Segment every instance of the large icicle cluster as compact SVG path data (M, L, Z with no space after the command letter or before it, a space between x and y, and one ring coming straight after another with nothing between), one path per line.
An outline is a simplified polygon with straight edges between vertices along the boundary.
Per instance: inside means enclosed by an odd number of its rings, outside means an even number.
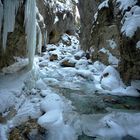
M0 10L1 8L0 13L1 11L1 9L3 12L3 17L4 21L3 30L3 46L4 50L6 49L6 45L8 32L13 32L15 23L15 15L16 15L19 4L19 0L4 0L4 9L2 10L2 4L1 2L0 4L1 6ZM0 25L2 22L1 23L2 17L0 17Z
M14 30L15 22L15 18L17 13L18 7L19 9L20 0L4 0L3 2L0 0L0 32L1 34L1 29L3 24L2 41L2 45L5 52L7 45L7 37L9 32L13 32ZM36 0L28 0L26 1L25 10L25 28L27 36L27 49L29 61L29 67L32 67L35 51L36 45ZM42 39L41 32L39 35L40 40L38 45L40 45L42 41L41 37ZM38 31L40 31L39 28Z
M36 45L36 1L34 0L27 0L25 10L25 25L27 37L27 47L29 62L29 67L31 68L33 64L34 57Z
M1 34L1 29L3 17L3 5L1 1L1 0L0 1L0 32Z

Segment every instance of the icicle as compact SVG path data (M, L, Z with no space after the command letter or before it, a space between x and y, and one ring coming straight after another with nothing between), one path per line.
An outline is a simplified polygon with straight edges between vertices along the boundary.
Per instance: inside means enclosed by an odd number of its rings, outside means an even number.
M3 17L3 5L1 1L1 0L0 1L0 33L1 35L1 30Z
M42 35L41 30L38 24L38 22L36 23L37 25L37 29L38 39L37 43L38 42L37 48L37 52L41 54L42 42Z
M19 0L4 0L4 7L3 14L4 18L3 33L3 46L4 50L6 49L6 45L8 32L13 32L14 30L15 21L15 17L17 12L17 10L19 6Z
M44 46L46 46L47 42L47 31L48 30L44 31Z
M29 62L29 68L32 68L34 57L36 45L36 0L28 0L26 1L25 14L25 26L27 37L27 47Z

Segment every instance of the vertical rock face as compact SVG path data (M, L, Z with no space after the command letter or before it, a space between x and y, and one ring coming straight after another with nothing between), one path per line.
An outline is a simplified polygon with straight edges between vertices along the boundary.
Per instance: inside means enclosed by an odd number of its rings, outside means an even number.
M120 34L119 30L118 23L120 20L117 16L117 11L113 2L111 1L105 1L98 6L98 10L95 16L95 21L92 28L91 33L91 39L92 37L90 44L93 49L94 47L94 53L92 53L92 59L95 60L97 59L108 65L109 64L113 65L117 65L119 60L119 55L120 57L118 46L119 48L119 42Z
M83 0L79 0L78 6L80 17L81 24L80 37L81 48L84 50L88 50L90 47L90 42L91 38L90 33L91 35L91 30L94 19L94 14L96 13L97 9L97 4L95 0L87 0L89 1Z
M44 24L46 25L47 33L47 42L52 43L57 43L59 40L61 35L66 32L66 33L70 34L74 34L75 32L75 27L74 22L75 24L74 13L75 3L71 1L71 5L70 3L71 9L68 9L67 4L64 0L64 2L59 1L59 0L55 2L55 1L50 2L50 1L43 2L45 1L41 0L37 0L37 6L41 15L44 17Z
M126 34L122 33L122 28L124 21L124 16L126 12L127 11L125 11L121 13L121 9L119 9L120 4L115 0L112 0L96 1L97 9L93 4L95 1L88 1L87 4L81 0L80 2L79 0L79 5L81 20L81 32L80 41L81 39L81 45L84 50L89 50L91 54L91 57L93 61L98 60L108 65L113 65L118 66L119 64L119 69L122 77L126 83L133 79L140 79L140 51L139 47L136 47L136 45L140 39L140 32L139 27L137 30L134 35L130 38ZM131 7L126 10L130 12L132 6ZM89 14L91 11L92 8L92 14ZM90 4L90 9L89 7ZM133 11L132 14L133 16Z
M140 48L137 48L137 43L140 39L140 29L138 29L135 34L132 38L129 38L124 35L122 35L120 48L121 60L119 66L120 72L123 78L126 82L128 82L131 80L129 79L138 80L140 79Z

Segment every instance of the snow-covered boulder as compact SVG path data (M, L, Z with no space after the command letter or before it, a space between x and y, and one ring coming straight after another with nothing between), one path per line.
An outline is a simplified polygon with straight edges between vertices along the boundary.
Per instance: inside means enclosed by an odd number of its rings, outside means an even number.
M68 125L64 124L62 113L60 110L53 110L51 111L50 111L46 113L38 119L38 122L40 125L48 130L48 139L51 140L74 140L76 139L75 136L74 130Z
M100 78L101 82L100 80L102 88L106 89L107 90L113 90L119 88L121 86L123 86L123 84L119 74L115 68L111 66L107 66L104 70L101 75L101 80Z

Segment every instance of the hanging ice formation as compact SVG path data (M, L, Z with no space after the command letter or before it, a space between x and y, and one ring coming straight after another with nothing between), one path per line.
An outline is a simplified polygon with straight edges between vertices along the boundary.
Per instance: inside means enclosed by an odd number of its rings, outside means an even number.
M31 68L33 64L34 54L35 54L36 42L36 9L35 11L36 5L36 0L28 0L26 1L25 12L25 28L27 36L27 49L29 61L29 67ZM7 36L9 32L13 32L14 31L15 19L16 15L20 2L20 0L4 0L3 2L3 4L1 0L0 1L0 31L1 33L2 22L3 24L3 31L2 44L4 51L6 50ZM41 38L41 35L39 35L40 37ZM39 40L41 41L41 39Z
M4 50L6 49L6 45L8 32L13 32L14 30L15 20L15 16L17 12L19 5L19 0L4 0L4 10L2 6L2 2L0 0L0 7L1 5L0 9L0 13L2 9L3 12L1 13L0 14L0 26L1 28L2 18L2 13L3 13L4 24L3 25L3 46Z
M37 51L40 55L41 54L42 40L42 35L41 30L39 26L38 22L36 22L37 30L37 36L38 34L37 40L38 44L37 45Z
M1 0L0 1L0 35L1 33L1 29L3 17L3 5L1 1Z
M26 1L25 14L25 28L27 36L27 47L29 62L29 68L31 68L33 64L34 57L36 45L36 1L34 0L28 0Z

